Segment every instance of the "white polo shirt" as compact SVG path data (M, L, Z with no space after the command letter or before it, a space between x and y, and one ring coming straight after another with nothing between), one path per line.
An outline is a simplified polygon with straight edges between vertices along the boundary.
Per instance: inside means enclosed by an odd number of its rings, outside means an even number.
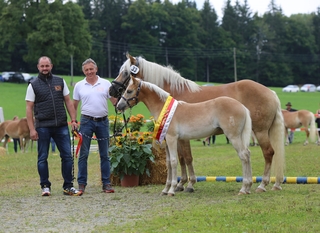
M107 99L112 98L109 94L109 89L111 85L110 81L103 79L98 76L97 82L93 85L87 82L85 78L77 83L76 83L73 94L73 99L81 102L81 114L89 116L98 118L103 117L108 115L108 108Z
M28 85L25 99L27 101L34 102L35 100L35 95L34 91L32 87L32 85ZM63 92L63 96L69 95L70 93L70 92L66 83L65 80L63 80L64 84Z

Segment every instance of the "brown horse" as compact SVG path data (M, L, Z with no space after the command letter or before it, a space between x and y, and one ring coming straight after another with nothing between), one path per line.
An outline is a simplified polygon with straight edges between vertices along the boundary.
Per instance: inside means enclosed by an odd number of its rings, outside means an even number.
M252 184L252 174L249 145L252 129L250 114L249 110L237 100L225 96L198 103L187 103L183 101L178 101L171 97L169 93L160 88L156 85L148 82L141 81L140 79L132 78L126 90L116 106L118 110L124 112L127 108L131 108L141 101L145 104L155 119L157 119L154 132L152 137L161 144L164 140L166 145L167 177L166 185L162 192L163 195L174 196L177 185L177 168L178 140L190 140L210 136L222 130L235 149L242 163L243 181L242 187L238 194L249 194Z
M300 110L291 112L286 110L282 110L283 118L284 116L285 132L285 137L286 141L285 145L289 145L288 133L288 129L293 129L300 128L301 126L305 127L303 129L306 133L306 139L303 145L307 145L309 142L309 135L311 140L311 141L315 141L316 133L317 133L315 123L315 118L314 113L311 112L307 110ZM309 129L309 125L310 127L310 132Z
M8 141L10 137L13 138L18 138L20 139L20 143L21 151L26 152L27 149L29 144L30 138L30 132L28 127L27 120L26 118L23 118L19 120L9 120L5 121L0 124L0 142L5 136L5 140L3 146L5 148Z
M263 177L262 181L255 192L261 192L266 191L266 186L270 183L271 165L273 166L276 178L273 190L280 190L284 177L285 152L284 147L284 125L280 102L276 94L268 88L260 84L250 80L243 80L218 86L200 86L193 82L184 78L170 67L167 67L148 61L141 57L133 57L127 53L127 59L120 69L118 77L112 81L112 86L110 89L110 94L115 97L120 97L122 93L126 88L130 79L130 74L149 82L153 83L171 94L175 99L185 101L191 103L195 103L204 101L222 96L227 96L236 99L250 110L252 122L252 129L262 150L265 162ZM193 177L194 172L192 164L192 158L190 140L179 140L178 152L181 169L181 178L179 183L177 189L184 190L183 186L188 180L186 166L187 164L190 177ZM193 185L196 181L195 179L190 179L186 190L191 192L194 190Z

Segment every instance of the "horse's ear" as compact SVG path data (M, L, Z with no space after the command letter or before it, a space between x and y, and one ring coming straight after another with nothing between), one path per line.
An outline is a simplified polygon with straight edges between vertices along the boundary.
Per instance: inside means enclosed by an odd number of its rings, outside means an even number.
M128 59L130 59L130 63L135 65L136 63L136 59L132 56L129 54L127 55L129 56Z
M137 81L135 77L132 75L130 75L131 79L133 82L134 83Z
M127 50L126 55L126 56L128 60L131 56Z

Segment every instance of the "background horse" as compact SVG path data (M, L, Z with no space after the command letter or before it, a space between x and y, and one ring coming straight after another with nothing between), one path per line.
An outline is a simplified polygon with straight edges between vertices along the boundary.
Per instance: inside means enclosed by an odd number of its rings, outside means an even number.
M19 120L9 120L5 121L0 124L0 142L5 136L5 140L3 146L6 149L6 145L10 137L13 138L19 138L20 140L20 145L21 151L22 151L26 152L30 139L30 132L28 127L27 120L26 118L23 118Z
M282 110L283 118L284 116L285 132L285 137L286 141L285 145L289 145L288 133L288 129L294 129L299 128L303 126L306 133L306 139L303 145L307 145L309 142L309 135L311 140L311 141L315 141L316 134L317 132L315 124L315 118L314 113L311 112L307 110L300 110L291 112L286 110ZM310 132L309 129L309 125L310 127Z
M265 163L263 177L262 181L256 190L258 192L266 191L266 186L270 183L271 165L273 165L276 178L273 190L281 190L281 185L284 179L285 156L284 143L284 125L280 102L276 94L268 88L256 82L249 80L243 80L227 84L216 86L200 86L193 82L184 78L170 67L165 67L148 61L141 57L135 58L128 54L127 59L120 69L118 77L112 81L112 86L110 89L110 94L115 97L120 97L127 86L130 76L132 64L139 69L134 68L132 72L135 76L147 81L155 84L171 94L175 99L185 101L191 103L195 103L223 96L227 96L236 99L250 110L252 122L252 128L260 146L264 157ZM186 165L188 166L189 176L193 177L194 172L192 164L191 146L189 140L179 140L179 145L178 150L181 169L181 183L185 184L188 180ZM187 191L194 191L193 184L197 181L190 178ZM177 187L184 187L182 185Z
M123 111L134 106L140 101L144 103L158 123L159 131L157 130L157 124L155 125L154 138L161 140L165 138L166 146L166 158L168 171L166 185L161 194L173 196L177 185L177 165L178 143L178 139L187 140L201 138L213 135L217 132L224 133L235 148L242 163L243 179L242 187L239 194L249 194L252 183L252 175L249 146L252 128L249 110L237 100L227 97L222 97L202 102L189 104L183 101L177 101L172 98L169 93L165 91L153 84L144 82L139 79L132 78L124 94L116 106L118 110ZM167 119L172 119L168 123Z

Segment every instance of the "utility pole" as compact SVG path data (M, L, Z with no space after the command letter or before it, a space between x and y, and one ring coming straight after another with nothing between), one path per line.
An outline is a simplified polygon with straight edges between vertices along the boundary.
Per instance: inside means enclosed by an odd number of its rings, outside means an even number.
M236 59L236 48L233 48L234 63L234 80L236 83L237 79L237 74Z

